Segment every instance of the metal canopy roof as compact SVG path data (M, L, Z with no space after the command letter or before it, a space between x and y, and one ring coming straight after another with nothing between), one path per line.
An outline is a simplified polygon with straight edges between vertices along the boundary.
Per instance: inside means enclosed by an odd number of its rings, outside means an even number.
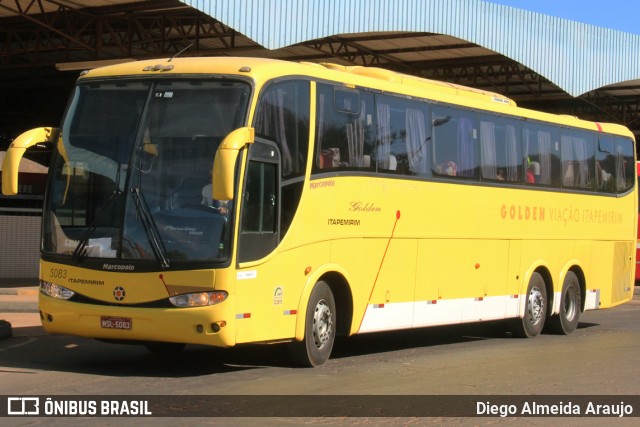
M225 23L268 49L277 49L339 34L382 32L428 32L448 35L467 41L469 46L451 50L447 58L465 58L474 56L474 44L506 56L545 76L573 97L605 85L640 78L640 36L478 0L289 0L271 1L249 0L220 1L204 0L185 0L184 2ZM437 55L424 55L429 60L437 60ZM405 60L412 62L419 58L412 55Z
M76 74L54 72L54 65L60 70L96 67L105 61L112 61L172 56L193 44L183 55L257 56L293 60L376 66L434 79L448 81L505 94L523 106L554 112L574 114L587 119L622 123L640 131L640 74L640 36L597 27L477 0L188 0L105 0L83 1L55 0L0 0L0 91L17 94L25 109L33 110L34 104L28 99L49 93L65 101ZM0 131L14 120L1 118L16 113L16 97L0 97Z
M72 9L76 9L100 7L140 2L145 0L96 0L84 1L62 0L51 1L15 0L0 0L0 18L13 17L27 15L37 15L43 13L57 12L62 7L66 7Z

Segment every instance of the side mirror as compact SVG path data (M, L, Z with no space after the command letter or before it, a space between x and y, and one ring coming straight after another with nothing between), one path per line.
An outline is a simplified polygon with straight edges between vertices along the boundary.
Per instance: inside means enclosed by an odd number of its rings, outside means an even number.
M248 127L243 127L235 130L228 134L224 139L217 150L213 166L212 177L212 195L214 200L233 200L234 196L234 189L235 169L238 155L243 147L254 142L255 136L254 128Z
M57 139L59 132L59 128L41 127L24 132L11 143L4 157L2 168L2 194L10 196L18 194L18 175L20 162L28 148L40 143L52 143Z

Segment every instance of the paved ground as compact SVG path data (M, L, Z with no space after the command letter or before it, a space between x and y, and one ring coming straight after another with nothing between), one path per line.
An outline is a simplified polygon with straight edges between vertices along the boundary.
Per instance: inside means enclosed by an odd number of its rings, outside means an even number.
M12 336L28 336L44 334L39 317L37 300L38 296L37 280L13 279L0 279L0 339L8 338Z

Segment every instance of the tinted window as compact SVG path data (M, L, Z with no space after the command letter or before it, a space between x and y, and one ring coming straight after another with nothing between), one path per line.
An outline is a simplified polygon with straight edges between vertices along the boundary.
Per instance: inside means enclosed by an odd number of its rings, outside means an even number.
M523 162L525 169L525 183L535 185L560 186L560 178L561 174L560 165L560 145L557 130L548 126L532 124L527 124L524 129L523 136Z
M595 154L596 158L595 171L595 181L597 191L612 193L617 193L624 192L633 187L636 172L633 154L633 141L626 138L605 135L599 137Z
M630 189L634 186L636 170L636 166L634 160L634 152L633 141L629 139L617 137L615 139L616 179L616 188L618 192L623 192Z
M381 172L397 172L408 175L426 175L428 170L428 133L431 129L427 124L429 112L426 104L397 97L378 95L376 99L376 106L378 129L378 141L376 157L377 170Z
M454 176L466 178L477 178L479 167L479 152L477 139L478 135L477 124L473 113L466 111L443 107L435 107L432 114L433 156L432 170L434 175L445 176Z
M595 152L596 157L595 176L596 186L595 184L596 191L611 193L616 193L616 178L615 174L616 166L615 145L614 138L609 136L599 136Z
M566 130L562 130L561 135L562 175L562 183L563 187L585 189L589 189L595 187L595 147L593 135L583 132Z
M270 86L261 93L254 122L255 133L276 142L280 150L282 158L282 176L285 178L304 175L308 150L310 105L309 96L309 81L288 81L274 84Z
M480 115L480 137L481 157L482 161L481 172L483 180L500 181L515 183L521 182L523 165L522 159L521 134L518 122L497 116L483 115Z
M375 158L374 148L376 131L375 124L375 113L372 93L333 87L325 84L317 84L317 93L316 155L314 161L314 171L324 171L335 168L365 170L373 170Z
M247 172L245 191L243 200L244 206L242 224L242 231L246 233L248 232L259 233L272 233L276 232L276 212L277 190L277 179L276 175L277 165L263 162L250 161Z
M238 261L243 262L259 259L270 253L277 245L279 241L278 225L279 189L278 163L272 163L280 158L273 152L278 150L271 142L256 141L249 149L249 161L247 165L241 212L241 227L238 242Z

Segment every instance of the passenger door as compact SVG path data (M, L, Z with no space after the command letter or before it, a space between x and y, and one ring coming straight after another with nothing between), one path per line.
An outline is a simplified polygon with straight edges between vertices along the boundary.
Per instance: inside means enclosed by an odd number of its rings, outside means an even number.
M238 263L257 260L271 253L276 247L279 241L279 217L280 187L279 183L280 165L278 148L274 143L257 137L255 143L249 148L249 156L246 171L242 201L239 239L238 240Z

